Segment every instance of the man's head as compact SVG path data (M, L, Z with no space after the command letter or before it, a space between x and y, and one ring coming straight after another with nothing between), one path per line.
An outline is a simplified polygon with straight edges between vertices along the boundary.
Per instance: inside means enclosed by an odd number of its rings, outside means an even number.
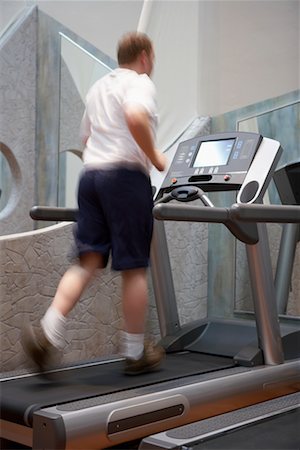
M153 68L154 58L154 54L152 42L146 34L138 32L131 32L124 35L119 42L117 55L118 61L120 67L129 68L135 70L139 73L145 73L150 76Z

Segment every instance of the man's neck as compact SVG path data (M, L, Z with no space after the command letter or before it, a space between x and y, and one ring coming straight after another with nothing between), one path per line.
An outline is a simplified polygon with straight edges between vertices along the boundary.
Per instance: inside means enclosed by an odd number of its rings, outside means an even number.
M142 74L145 73L143 69L143 68L139 62L135 62L137 63L128 64L124 64L119 66L120 68L132 70L138 73L138 74Z

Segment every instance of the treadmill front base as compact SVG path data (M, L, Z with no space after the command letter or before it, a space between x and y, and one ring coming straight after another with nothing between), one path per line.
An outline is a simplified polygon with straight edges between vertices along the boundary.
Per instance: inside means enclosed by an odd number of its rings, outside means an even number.
M155 433L210 417L291 393L300 389L300 361L294 361L282 365L257 368L244 372L193 383L166 390L137 395L133 398L113 402L109 404L101 404L101 398L90 407L75 403L46 408L34 413L33 424L33 449L39 450L70 449L101 449L148 436Z

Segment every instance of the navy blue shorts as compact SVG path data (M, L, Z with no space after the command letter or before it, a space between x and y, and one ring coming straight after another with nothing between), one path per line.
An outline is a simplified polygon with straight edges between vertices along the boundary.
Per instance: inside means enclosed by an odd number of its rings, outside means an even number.
M153 202L151 185L149 177L141 171L124 168L108 170L86 170L81 176L78 189L78 201L79 211L74 235L79 255L88 252L99 252L104 258L104 262L106 267L110 252L112 257L112 269L117 270L125 270L149 266L149 258L153 227L153 218L152 214Z

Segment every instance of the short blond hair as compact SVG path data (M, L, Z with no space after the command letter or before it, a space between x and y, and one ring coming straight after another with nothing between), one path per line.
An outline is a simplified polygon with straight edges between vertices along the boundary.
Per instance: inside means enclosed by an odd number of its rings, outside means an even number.
M120 40L118 44L117 56L119 65L130 64L134 62L140 54L145 51L149 57L153 48L151 39L145 33L137 32L131 32L124 35Z

